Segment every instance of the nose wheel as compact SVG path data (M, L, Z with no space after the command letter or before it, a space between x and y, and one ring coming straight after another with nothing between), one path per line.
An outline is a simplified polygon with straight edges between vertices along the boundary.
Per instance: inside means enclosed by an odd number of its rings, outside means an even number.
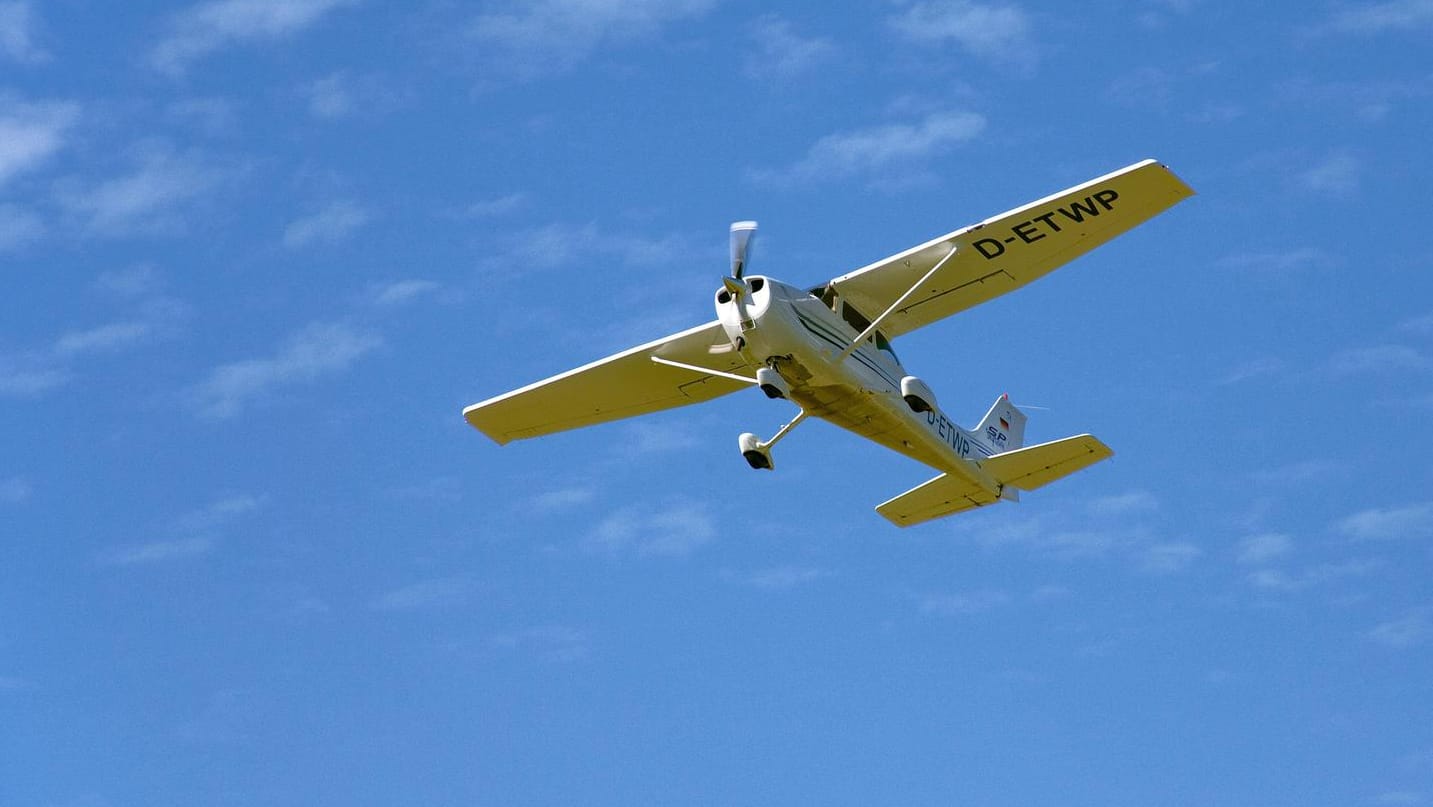
M803 409L788 423L782 426L774 436L768 441L761 441L754 433L744 433L739 436L739 446L742 456L753 469L760 470L774 470L774 464L771 454L770 449L788 434L808 415Z

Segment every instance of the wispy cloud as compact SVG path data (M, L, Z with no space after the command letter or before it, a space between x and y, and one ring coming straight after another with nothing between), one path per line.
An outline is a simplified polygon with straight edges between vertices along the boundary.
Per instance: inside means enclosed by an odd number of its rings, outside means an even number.
M1151 512L1158 509L1159 505L1158 499L1152 494L1147 491L1131 491L1126 493L1094 498L1087 506L1090 513L1102 516L1123 516L1131 514Z
M369 298L373 304L380 306L397 306L411 302L421 297L436 293L443 287L435 281L414 278L379 284L370 287Z
M966 616L985 612L1008 603L1011 598L1007 593L997 590L981 590L949 594L939 594L927 595L920 598L919 608L922 613L944 616Z
M1264 533L1247 537L1240 541L1237 559L1240 564L1255 565L1265 564L1288 553L1293 545L1290 537L1281 533Z
M834 179L860 178L875 186L897 186L922 177L922 163L976 137L985 129L985 117L973 112L941 111L929 114L919 121L888 124L827 135L816 141L802 158L786 168L751 170L748 175L753 181L780 186Z
M1203 550L1194 544L1186 542L1161 542L1143 548L1140 552L1139 564L1142 570L1154 574L1168 574L1182 571L1203 554Z
M1311 191L1332 194L1345 194L1356 190L1361 182L1362 164L1358 158L1350 154L1341 152L1328 155L1296 174L1296 180L1301 187Z
M234 45L278 41L308 28L334 9L353 4L356 0L213 0L189 8L171 19L168 34L150 52L150 64L162 72L174 75L182 74L192 62L222 48Z
M765 590L781 590L793 588L832 576L832 572L818 567L799 565L785 565L754 570L745 573L725 572L723 578L739 584Z
M571 69L600 48L655 37L666 25L703 14L715 4L715 0L532 0L525 2L510 0L497 9L479 14L471 23L471 35L489 56L485 64L490 73L506 79L526 80Z
M1218 379L1216 383L1221 386L1225 386L1239 383L1252 379L1275 374L1283 370L1285 366L1283 361L1275 357L1261 357L1246 361L1235 367L1224 376Z
M1424 502L1401 507L1373 508L1356 513L1337 522L1335 529L1354 539L1368 541L1398 540L1433 536L1433 502Z
M1335 13L1324 26L1324 30L1338 33L1355 34L1376 34L1399 31L1412 31L1433 28L1433 0L1388 0L1390 1L1346 7Z
M1349 578L1365 577L1383 567L1383 563L1374 559L1353 559L1347 561L1318 564L1300 569L1264 568L1253 571L1248 577L1249 582L1256 587L1269 592L1291 593Z
M25 501L32 494L32 488L29 482L22 477L16 476L0 479L0 504L14 505Z
M981 3L968 0L925 0L914 3L887 21L891 28L909 40L922 44L939 46L952 43L973 55L992 62L1029 68L1038 63L1038 54L1031 37L1030 17L1019 6L1008 3Z
M0 204L0 252L19 249L40 239L47 230L43 222L35 213L12 204Z
M222 532L240 518L256 511L263 505L263 499L249 494L232 494L219 499L206 506L174 518L163 530L169 536L161 539L116 547L101 554L98 559L103 565L122 566L149 565L206 555L217 547Z
M1425 607L1412 608L1398 618L1384 622L1374 627L1369 633L1370 638L1390 648L1403 649L1422 644L1433 636L1433 607Z
M298 331L272 356L245 360L222 365L211 371L205 379L190 388L188 398L196 413L206 418L223 419L236 416L247 406L282 386L313 381L323 376L341 372L382 344L382 339L375 333L341 323L315 322Z
M80 117L79 105L68 102L50 102L28 103L0 92L0 188L21 174L36 170L55 155L64 145L65 134Z
M716 537L715 523L705 504L688 501L676 501L659 508L623 508L604 518L584 540L584 545L588 550L611 554L634 554L638 556L687 556Z
M286 226L283 236L284 246L291 248L301 248L319 244L336 244L348 238L371 219L370 213L357 203L347 200L338 200L309 215L298 218Z
M392 111L399 103L398 94L388 87L383 79L375 75L362 75L356 76L344 71L337 71L308 83L301 88L301 93L307 100L310 114L320 120L334 121L355 116L363 117Z
M180 301L156 294L138 298L131 316L91 327L65 331L44 346L9 354L0 353L0 397L34 397L66 384L75 376L74 368L82 360L94 356L128 351L175 335L188 314L188 307Z
M1315 247L1297 247L1289 249L1269 252L1252 252L1230 255L1220 259L1219 265L1243 272L1269 276L1289 276L1302 274L1310 270L1325 269L1336 265L1337 261L1322 249Z
M493 647L520 653L530 653L545 661L568 663L579 661L587 657L590 651L590 638L584 631L561 625L546 625L496 634L488 640Z
M468 599L474 585L465 579L454 577L446 577L423 580L387 591L376 598L369 604L373 610L385 612L405 612L435 609L463 605Z
M134 169L129 172L86 188L73 181L62 184L59 194L62 206L82 219L85 227L92 233L109 236L124 236L172 231L183 228L195 202L231 175L232 171L214 164L196 151L177 152L163 145L149 145L139 151Z
M820 37L803 37L796 32L790 22L774 14L766 14L747 26L752 45L746 51L743 58L743 70L748 77L758 80L786 81L813 70L834 57L837 49L831 39Z
M526 207L531 201L530 195L522 191L501 196L477 201L469 205L465 210L465 215L474 218L485 218L505 215Z
M562 510L567 510L591 503L596 500L596 493L591 487L568 487L543 492L533 496L527 506L539 512L548 512Z
M0 2L0 54L16 62L29 65L42 63L48 61L50 57L49 53L36 42L39 25L39 21L29 0L13 0L9 2Z
M1433 359L1416 349L1405 345L1388 344L1340 351L1331 356L1329 367L1337 375L1349 375L1369 373L1392 373L1433 370Z
M519 271L548 270L581 262L590 262L597 258L630 266L666 266L678 255L690 255L697 251L684 238L673 235L655 237L604 231L592 222L581 226L552 224L516 231L500 239L498 252L483 262L483 266L492 270Z

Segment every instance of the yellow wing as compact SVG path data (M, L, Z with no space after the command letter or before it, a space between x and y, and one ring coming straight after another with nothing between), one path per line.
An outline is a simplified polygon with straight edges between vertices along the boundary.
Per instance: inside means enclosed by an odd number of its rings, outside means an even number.
M743 382L652 362L652 356L732 374L746 367L746 362L731 349L719 323L714 321L640 346L467 407L463 413L467 422L500 444L708 400L744 388Z
M1160 213L1195 193L1167 168L1153 160L1146 160L946 235L830 281L840 295L868 317L876 318L954 249L956 253L883 323L884 334L894 337L999 296L1032 281Z

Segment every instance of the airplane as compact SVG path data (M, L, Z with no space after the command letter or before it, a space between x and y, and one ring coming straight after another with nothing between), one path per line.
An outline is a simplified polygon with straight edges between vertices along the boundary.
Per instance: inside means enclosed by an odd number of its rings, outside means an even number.
M715 292L717 320L664 337L464 408L465 421L500 444L701 402L750 386L800 407L798 413L768 440L746 432L737 438L741 455L753 469L774 469L772 448L808 417L818 417L941 471L938 476L875 507L878 513L901 528L1002 501L1018 501L1018 492L1034 490L1113 455L1110 448L1090 433L1024 447L1026 415L1002 394L972 431L964 429L943 413L929 384L906 371L890 344L893 338L1019 288L1160 213L1195 193L1167 167L1150 158L931 240L808 289L746 272L756 221L735 222L730 228L731 272Z

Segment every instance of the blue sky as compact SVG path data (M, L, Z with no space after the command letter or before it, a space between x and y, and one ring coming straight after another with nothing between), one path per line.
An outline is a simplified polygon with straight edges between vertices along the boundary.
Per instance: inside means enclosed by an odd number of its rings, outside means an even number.
M768 5L727 0L528 1L222 0L114 5L86 0L2 0L0 26L0 804L28 807L195 805L596 804L1424 805L1433 803L1433 472L1433 307L1427 189L1433 186L1433 2L1238 4L1167 0L1057 4L916 0ZM500 448L461 421L463 405L710 318L731 220L762 221L752 270L807 285L1148 156L1168 162L1200 195L1028 288L903 338L896 347L952 414L972 424L1001 391L1029 409L1031 441L1093 431L1117 450L1114 460L1008 505L900 531L871 509L933 473L819 422L804 425L778 448L775 473L751 472L735 450L739 432L771 433L792 411L757 394Z

